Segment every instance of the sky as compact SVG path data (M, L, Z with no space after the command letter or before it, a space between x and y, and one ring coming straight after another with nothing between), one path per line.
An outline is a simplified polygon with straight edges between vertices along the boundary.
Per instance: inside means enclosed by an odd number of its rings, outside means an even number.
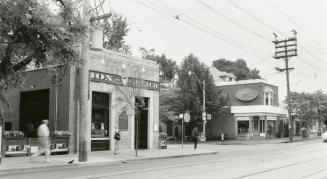
M212 66L212 61L222 58L233 61L241 58L245 60L250 68L256 68L260 71L260 75L269 82L278 86L280 102L286 95L286 80L285 73L278 73L274 67L285 68L285 62L281 59L273 59L275 49L273 43L274 37L273 33L277 34L279 40L294 36L291 30L296 29L298 44L298 56L289 59L289 66L295 68L290 73L290 85L291 91L304 92L311 92L321 89L327 92L327 20L327 0L321 0L106 0L103 8L105 12L114 11L126 17L130 29L126 38L126 43L130 45L134 56L140 56L139 47L154 48L156 54L164 54L180 64L184 57L192 53L208 66Z

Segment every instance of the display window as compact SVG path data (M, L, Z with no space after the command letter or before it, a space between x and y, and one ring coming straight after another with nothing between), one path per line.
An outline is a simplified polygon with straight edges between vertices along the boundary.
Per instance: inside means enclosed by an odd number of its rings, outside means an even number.
M93 138L109 138L109 114L110 110L109 109L109 94L107 93L96 92L92 92L92 107L91 136Z

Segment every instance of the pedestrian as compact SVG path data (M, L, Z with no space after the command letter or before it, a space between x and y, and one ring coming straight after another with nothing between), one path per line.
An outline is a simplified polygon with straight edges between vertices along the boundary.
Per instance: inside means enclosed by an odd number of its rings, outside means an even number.
M38 153L32 155L31 157L33 158L40 155L44 153L45 157L44 163L45 162L50 162L49 155L50 157L50 153L49 144L50 144L49 139L50 132L48 126L48 121L49 120L45 119L41 122L43 123L38 127L37 136L38 134L39 144L39 148Z
M115 127L115 133L114 137L115 141L114 154L115 156L117 153L118 147L118 143L120 140L120 135L119 131L117 127Z
M194 127L192 131L192 136L194 143L194 150L198 149L197 148L197 144L198 140L199 132L197 127Z

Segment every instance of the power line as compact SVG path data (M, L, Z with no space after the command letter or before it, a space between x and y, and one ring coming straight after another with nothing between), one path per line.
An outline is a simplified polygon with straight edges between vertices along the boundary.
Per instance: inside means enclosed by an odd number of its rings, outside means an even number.
M167 17L165 14L165 16L157 18L153 18L142 20L138 22L133 22L128 25L132 26L131 25L144 23L151 22L159 20L168 19L173 17ZM178 13L178 15L182 16L183 15L193 14L194 13L208 9L205 7L201 8L197 8L192 10L186 11L182 13ZM215 2L217 3L210 4L210 6L214 6L222 4L227 2L227 0L222 0L224 1Z
M327 70L319 66L314 65L308 62L301 57L299 56L297 57L300 61L301 62L302 62L316 69L320 69L321 71L325 71Z
M327 63L323 60L319 58L313 54L308 50L304 48L301 48L302 50L308 54L313 58L325 64L326 66Z
M295 25L305 33L303 34L305 34L319 45L322 45L319 42L308 33L307 34L306 30L297 23L285 13L282 11L284 10L282 10L270 0L265 0L274 8L287 19Z
M216 9L213 8L209 5L200 0L198 0L199 3L206 7L213 12L219 15L227 20L232 23L253 34L261 38L270 42L271 40L268 38L262 35L248 27L239 23L231 18L225 15Z
M259 52L263 54L267 54L269 52L265 52L261 50L254 47L248 45L244 43L227 36L208 27L193 19L187 16L183 16L186 17L192 22L195 24L198 24L202 30L203 31L210 35L215 37L223 41L239 48L240 49L244 50L241 46L247 47L247 48L256 51L254 52ZM193 25L194 24L190 25L193 26ZM213 30L213 34L212 32Z
M184 19L180 19L180 16L175 16L175 18L202 32L206 34L222 41L224 41L224 42L237 47L240 49L245 50L239 45L241 45L253 50L253 48L255 52L260 52L264 54L268 53L266 52L264 52L259 49L257 49L241 42L234 39L209 28L195 20L185 15L182 17L186 17L188 20L188 21ZM139 1L133 1L149 8L154 11L159 12L163 14L167 15L171 17L173 16L170 11L161 7L153 2L150 3L155 6L157 9L161 9L159 11L150 6L149 5ZM214 32L214 33L212 32L213 30ZM197 24L199 25L194 25ZM206 30L209 29L211 30Z
M237 3L233 0L232 0L227 1L229 2L235 7L253 19L259 23L273 30L275 30L281 34L284 34L282 33L272 26L268 24L259 18L258 18L249 11L242 7ZM322 60L314 55L309 51L305 49L301 48L302 50L313 58L325 64L327 63L323 60ZM309 66L315 66L308 62L304 62L311 65Z
M265 22L259 18L258 18L253 14L249 11L241 6L233 0L228 0L229 3L236 8L251 18L255 21L263 26L264 26L269 29L274 29L272 30L279 33L280 34L284 34L277 29Z
M309 37L319 45L321 44L309 34L309 32L308 34L304 28L303 28L291 18L285 13L277 6L273 3L272 4L271 0L265 0L274 8L282 15L292 23L295 25L305 33L303 34L305 34ZM327 64L326 62L320 59L314 55L308 50L300 47L301 49L315 59L325 64Z

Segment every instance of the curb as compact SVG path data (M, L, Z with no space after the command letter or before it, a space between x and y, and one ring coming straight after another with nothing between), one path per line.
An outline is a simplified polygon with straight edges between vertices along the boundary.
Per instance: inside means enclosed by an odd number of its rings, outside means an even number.
M315 140L321 138L320 136L315 136L317 137L307 138L303 138L295 140L294 141L294 138L292 142L287 140L282 141L268 142L270 141L264 142L252 142L248 141L244 142L232 142L234 143L217 142L216 145L258 145L273 144L288 143L292 143L300 141Z
M31 172L39 170L58 169L70 167L87 167L91 166L108 165L112 165L124 162L134 162L139 161L154 160L163 159L176 158L189 157L205 155L215 155L220 152L219 151L215 151L213 152L199 153L191 154L177 155L157 157L139 158L126 159L122 159L111 161L94 162L90 163L78 163L68 164L41 166L26 168L5 169L1 170L0 168L0 176L6 174L10 172L20 173L27 172Z

